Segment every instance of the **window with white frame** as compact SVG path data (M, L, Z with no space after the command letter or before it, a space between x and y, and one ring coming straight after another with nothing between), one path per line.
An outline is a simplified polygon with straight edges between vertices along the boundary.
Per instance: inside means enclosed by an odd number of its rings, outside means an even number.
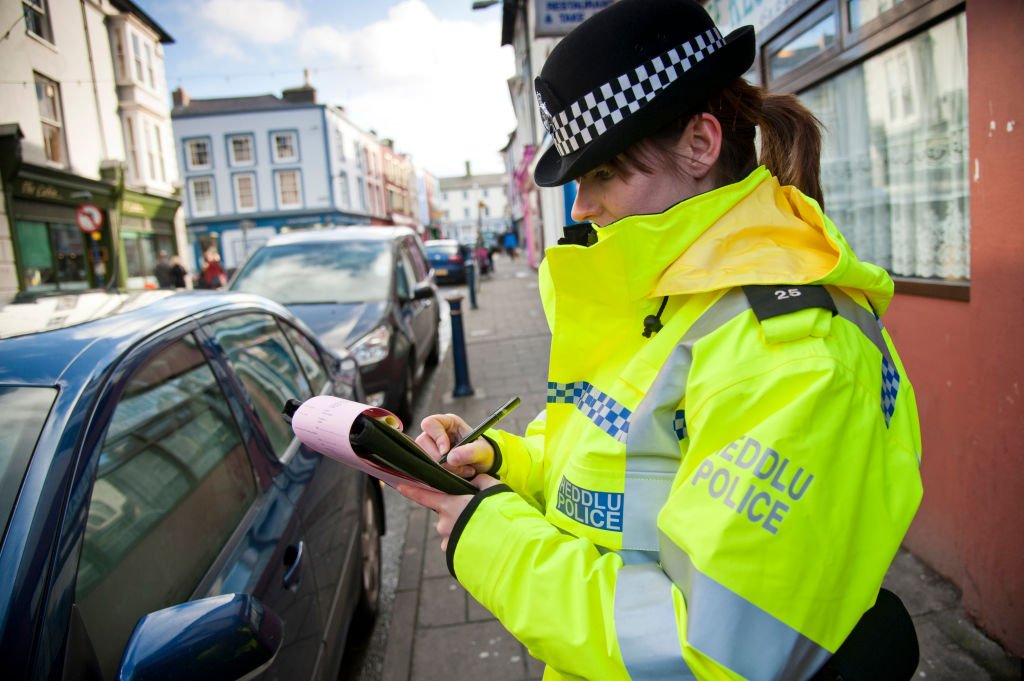
M44 149L46 160L66 166L68 161L66 151L66 143L62 120L60 92L59 85L54 81L36 73L35 78L36 95L42 128Z
M234 182L235 204L238 212L254 212L257 208L255 174L252 173L234 174Z
M231 166L244 166L253 165L255 160L253 135L244 134L242 135L233 135L228 138L228 145L230 156Z
M157 124L152 125L152 135L155 157L155 162L160 182L166 182L167 178L163 146L163 141L161 127Z
M212 177L198 177L188 179L189 195L191 202L193 216L207 216L215 213L215 204Z
M338 176L340 193L341 207L348 209L351 209L351 194L349 185L348 174L342 170Z
M210 144L208 139L194 139L186 141L186 159L189 170L194 170L209 169L212 165L210 154Z
M140 37L136 34L131 32L131 37L133 57L135 80L140 83L145 83L144 72L144 63Z
M295 132L276 132L272 134L272 150L274 162L285 162L298 160L297 136Z
M48 4L46 0L22 0L23 14L27 30L38 37L52 43L53 39L52 31L48 9Z
M288 170L275 173L275 177L277 196L277 203L279 208L294 208L302 206L302 201L300 177L300 172L297 170Z
M155 81L152 47L148 41L144 44L145 62L147 79L148 85L152 88L156 88Z
M335 130L334 133L336 152L336 154L338 161L342 162L346 161L346 156L343 136L340 130Z
M139 166L135 130L133 119L129 117L125 117L125 132L127 147L128 167L129 173L134 180L141 180L141 170Z

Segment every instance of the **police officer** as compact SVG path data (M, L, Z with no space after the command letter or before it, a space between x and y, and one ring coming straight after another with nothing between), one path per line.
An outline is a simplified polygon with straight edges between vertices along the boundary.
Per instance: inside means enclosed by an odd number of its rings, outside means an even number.
M920 435L913 391L890 338L878 321L893 297L893 282L882 268L859 261L824 210L819 178L820 129L814 117L793 96L769 94L742 79L756 53L752 26L723 35L694 0L620 0L579 25L554 48L535 83L541 115L555 145L540 158L534 178L541 187L579 182L572 217L592 225L548 249L540 271L541 294L552 333L547 408L522 436L495 429L450 453L447 464L482 490L473 497L399 488L408 498L435 509L450 572L547 666L544 679L807 679L821 672L877 599L882 580L920 502ZM417 443L437 458L471 427L454 414L426 417Z

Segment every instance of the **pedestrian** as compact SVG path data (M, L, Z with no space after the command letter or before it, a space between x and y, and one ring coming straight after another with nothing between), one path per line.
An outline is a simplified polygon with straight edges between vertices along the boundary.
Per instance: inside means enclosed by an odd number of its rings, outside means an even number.
M768 93L742 79L756 55L753 27L741 27L723 37L696 0L619 0L578 25L552 50L535 84L543 121L555 143L537 163L534 180L544 188L579 181L572 217L583 224L547 250L539 272L541 296L552 332L546 408L521 436L497 429L449 454L446 467L473 480L479 494L456 496L399 486L401 494L438 512L437 526L450 573L547 667L544 679L834 678L838 650L862 617L886 601L879 587L919 504L921 440L913 391L891 340L878 321L893 297L893 283L885 270L859 260L821 207L819 123L794 96ZM876 631L879 678L910 678L918 658L912 624L909 639ZM436 459L471 427L455 414L425 417L417 443Z
M171 283L173 288L186 288L186 284L187 272L182 263L180 256L175 255L171 257L170 268Z
M158 259L154 269L154 275L157 280L158 287L162 289L172 288L171 264L168 261L168 255L166 251L162 250L158 252Z
M220 256L216 247L209 247L205 253L205 263L201 275L201 288L216 289L224 287L227 281L227 277L225 272L220 263Z
M514 261L517 253L518 241L517 234L511 227L503 236L503 245L508 256Z

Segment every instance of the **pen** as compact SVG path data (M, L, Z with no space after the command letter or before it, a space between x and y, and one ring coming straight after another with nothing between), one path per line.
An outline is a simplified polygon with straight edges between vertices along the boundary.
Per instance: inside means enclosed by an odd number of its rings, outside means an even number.
M520 397L513 397L453 446L439 459L438 463L442 464L446 462L449 453L456 448L469 443L477 439L486 430L492 427L520 404Z

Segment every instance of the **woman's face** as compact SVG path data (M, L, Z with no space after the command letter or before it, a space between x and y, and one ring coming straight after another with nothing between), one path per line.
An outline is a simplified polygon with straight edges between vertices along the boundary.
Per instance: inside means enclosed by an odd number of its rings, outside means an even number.
M710 170L717 160L721 143L721 129L717 120L709 114L701 114L689 123L679 140L665 153L644 155L653 173L635 171L626 175L608 163L598 166L578 179L577 195L571 213L573 219L579 222L589 221L599 228L626 217L659 213L682 201L715 188Z

